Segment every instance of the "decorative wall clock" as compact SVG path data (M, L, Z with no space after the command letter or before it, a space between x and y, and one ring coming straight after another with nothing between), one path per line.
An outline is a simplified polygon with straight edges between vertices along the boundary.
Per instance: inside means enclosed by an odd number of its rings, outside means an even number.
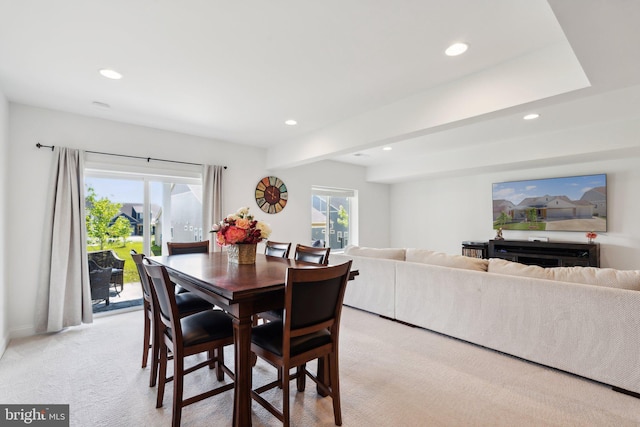
M268 176L260 180L256 186L255 195L256 202L263 211L270 214L275 214L283 210L288 200L288 193L287 188L283 181L274 176Z

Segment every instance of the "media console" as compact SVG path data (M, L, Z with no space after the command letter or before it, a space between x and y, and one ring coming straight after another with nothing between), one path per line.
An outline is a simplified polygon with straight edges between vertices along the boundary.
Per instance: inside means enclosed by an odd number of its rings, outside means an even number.
M600 263L599 250L599 245L595 243L546 242L530 241L504 240L490 240L488 247L488 258L500 258L528 265L538 265L544 267L557 267L586 266L599 267Z

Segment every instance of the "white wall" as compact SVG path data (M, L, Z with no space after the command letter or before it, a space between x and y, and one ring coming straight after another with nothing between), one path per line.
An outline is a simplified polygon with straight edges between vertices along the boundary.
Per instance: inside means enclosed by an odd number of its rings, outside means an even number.
M640 185L640 157L629 157L621 159L496 173L459 177L425 180L393 185L391 189L391 245L424 248L455 254L461 253L461 241L486 241L496 236L492 226L492 183L506 181L603 173L607 173L608 201L608 232L599 234L596 240L600 245L601 266L623 269L640 269L640 221L637 216L640 211L640 200L637 196ZM526 239L530 236L547 236L550 241L586 242L585 232L530 232L505 230L504 239Z
M8 197L8 179L9 175L8 170L9 158L8 113L9 109L8 102L2 92L0 92L0 254L7 254L7 221L6 214L9 206ZM8 343L9 333L9 323L8 310L9 306L8 293L8 288L7 271L6 267L7 263L6 256L0 256L0 356L2 355Z
M255 211L263 219L271 224L274 231L270 239L277 241L290 241L305 244L311 244L311 232L308 226L311 222L311 186L318 185L330 187L354 189L358 190L358 207L359 215L350 218L350 222L357 221L358 225L359 235L357 242L352 240L351 243L375 247L386 247L390 243L388 221L389 185L365 182L365 169L337 162L327 161L322 161L303 166L271 172L284 181L287 186L290 200L283 211L276 215L265 215L259 209ZM305 225L304 234L300 235L299 230L293 229L290 225L299 222Z
M229 166L224 175L224 204L226 213L230 213L243 206L249 206L256 217L269 223L274 231L272 239L304 243L310 241L310 188L311 184L352 188L360 191L362 210L375 212L360 221L364 231L361 241L372 246L387 246L389 242L387 204L389 197L388 185L369 184L364 181L365 173L363 168L329 162L281 171L266 171L265 166L266 150L246 146L242 146L181 134L16 104L9 104L9 175L13 181L6 206L12 206L7 219L10 225L5 244L12 249L5 258L6 265L14 267L9 269L7 283L13 283L8 295L10 335L15 336L31 335L34 331L34 312L40 251L38 243L43 232L43 210L46 202L47 182L50 172L51 150L35 148L35 144L56 145L89 150ZM282 214L268 215L261 212L253 199L255 186L262 177L273 174L283 179L289 189L289 201Z

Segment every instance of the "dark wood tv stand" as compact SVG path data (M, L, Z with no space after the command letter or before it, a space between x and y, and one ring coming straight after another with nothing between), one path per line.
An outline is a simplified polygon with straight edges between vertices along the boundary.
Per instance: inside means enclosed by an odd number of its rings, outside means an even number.
M599 245L595 243L548 242L508 240L490 240L488 250L488 258L501 258L529 265L537 265L545 267L576 266L589 266L600 267L599 250Z

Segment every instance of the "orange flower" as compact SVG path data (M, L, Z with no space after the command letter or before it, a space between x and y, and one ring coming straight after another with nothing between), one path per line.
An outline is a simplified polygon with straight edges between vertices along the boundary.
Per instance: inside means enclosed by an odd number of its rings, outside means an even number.
M237 227L244 230L248 230L249 229L252 221L246 218L240 218L236 220L235 225Z

